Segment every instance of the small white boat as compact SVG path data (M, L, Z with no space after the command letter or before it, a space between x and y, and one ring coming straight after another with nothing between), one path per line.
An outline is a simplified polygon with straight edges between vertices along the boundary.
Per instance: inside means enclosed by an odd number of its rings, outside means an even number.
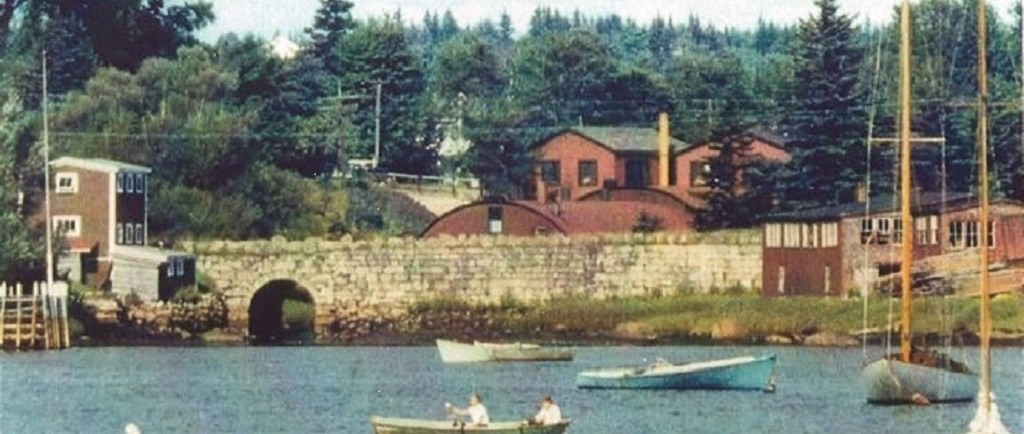
M529 425L522 422L494 422L484 427L471 427L460 422L431 420L372 417L371 422L375 434L433 434L464 433L468 432L477 433L518 434L563 434L571 423L567 420L553 425Z
M569 348L559 347L544 347L539 345L518 343L504 344L475 342L471 344L439 339L436 342L441 357L444 363L500 362L511 361L572 361L574 352Z
M756 390L773 391L775 355L759 356L749 356L682 364L672 364L660 359L655 363L647 367L606 369L580 372L577 377L577 387L583 388L630 389L694 389L717 390Z

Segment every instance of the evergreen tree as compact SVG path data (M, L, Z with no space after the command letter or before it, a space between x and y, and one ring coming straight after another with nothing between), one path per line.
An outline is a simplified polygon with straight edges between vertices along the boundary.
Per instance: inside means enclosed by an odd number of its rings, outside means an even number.
M354 156L370 156L374 155L375 131L375 94L377 83L381 85L382 94L380 139L381 147L381 166L389 170L406 173L431 173L436 171L438 135L435 119L428 110L429 100L425 98L426 80L419 57L411 50L400 22L390 16L380 20L372 20L360 26L342 42L340 53L344 63L340 78L343 89L369 96L358 101L353 117L352 133L348 153Z
M853 199L857 184L864 176L864 151L863 138L866 125L858 77L862 56L860 47L856 46L857 30L853 25L851 17L838 13L837 0L816 0L817 13L801 22L798 30L796 82L794 106L784 122L791 138L788 144L792 159L785 173L782 185L786 207L816 206L839 203Z
M356 25L351 12L354 3L346 0L320 0L320 6L316 12L313 26L305 30L312 40L312 48L315 56L324 66L330 72L335 75L341 72L341 63L338 52L339 46L344 37L354 29Z

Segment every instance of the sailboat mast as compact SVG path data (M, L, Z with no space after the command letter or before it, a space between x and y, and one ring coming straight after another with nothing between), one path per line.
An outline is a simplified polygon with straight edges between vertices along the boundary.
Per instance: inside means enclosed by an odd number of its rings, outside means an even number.
M991 328L989 274L989 190L988 167L988 105L989 101L987 71L987 40L986 1L979 0L978 7L978 142L980 192L979 229L980 239L978 245L980 253L980 291L981 309L980 313L981 363L981 406L987 413L991 403L990 393L991 386L990 333Z
M49 148L48 109L48 87L47 60L46 51L42 50L42 95L43 134L44 174L45 178L44 193L45 211L46 277L46 292L49 293L53 286L53 277L54 263L52 241L52 220L50 198L50 191Z
M912 227L911 202L911 147L910 143L911 115L911 85L910 70L911 66L910 23L910 9L909 0L902 0L900 19L901 29L900 62L900 177L901 191L901 217L904 234ZM901 244L901 278L902 300L901 335L901 360L909 363L911 352L911 285L912 245L913 237L903 236Z

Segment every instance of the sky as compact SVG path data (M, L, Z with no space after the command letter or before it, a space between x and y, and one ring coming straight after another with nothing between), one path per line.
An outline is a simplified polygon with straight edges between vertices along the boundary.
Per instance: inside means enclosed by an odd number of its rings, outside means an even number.
M450 9L461 27L489 19L496 21L504 11L512 17L516 32L520 34L527 29L530 16L537 7L545 6L557 9L568 15L578 9L588 16L596 16L614 13L645 23L658 16L673 18L677 23L684 23L691 14L698 16L704 23L712 23L717 27L752 28L760 17L771 22L792 24L814 12L814 0L354 0L353 14L360 18L379 16L399 10L406 21L419 24L427 11L443 12ZM269 39L278 34L287 36L299 34L311 24L320 0L211 0L218 20L199 34L204 41L215 41L220 35L230 32L241 34L254 33ZM899 4L899 0L839 0L841 12L855 15L859 22L883 23L891 20L894 8ZM1017 0L988 0L990 4L1005 18L1011 6Z

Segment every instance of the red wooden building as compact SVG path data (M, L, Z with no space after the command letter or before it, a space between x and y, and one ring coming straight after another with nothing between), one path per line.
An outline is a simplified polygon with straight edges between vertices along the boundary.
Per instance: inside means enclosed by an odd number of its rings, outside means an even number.
M538 142L531 147L538 165L533 179L534 191L529 201L477 203L458 208L442 216L425 231L422 235L497 233L524 235L555 232L569 234L604 232L629 232L643 219L652 217L660 222L661 231L687 231L692 229L695 211L703 206L702 193L707 193L705 180L710 160L717 155L710 143L691 145L669 136L667 117L663 117L658 128L608 127L581 127L565 129ZM760 158L784 162L788 157L781 138L766 133L750 132L751 145L745 158ZM487 223L500 214L504 223L501 231L488 230Z
M53 179L50 184L52 221L56 236L64 240L66 248L58 259L58 271L69 279L100 287L108 287L116 293L134 293L145 298L167 299L180 287L196 283L195 259L192 254L148 247L148 214L149 168L109 160L62 157L51 162Z
M1024 261L1024 205L1009 201L994 201L991 208L990 237L986 243L979 239L978 204L975 197L963 194L924 193L916 195L913 205L914 224L909 234L905 235L896 200L891 196L872 199L869 209L861 202L770 216L762 226L762 294L766 296L795 295L829 295L844 296L852 292L858 292L881 275L897 272L900 267L899 245L904 242L912 242L914 259L921 259L954 252L976 251L982 244L989 244L992 262L1014 263Z

